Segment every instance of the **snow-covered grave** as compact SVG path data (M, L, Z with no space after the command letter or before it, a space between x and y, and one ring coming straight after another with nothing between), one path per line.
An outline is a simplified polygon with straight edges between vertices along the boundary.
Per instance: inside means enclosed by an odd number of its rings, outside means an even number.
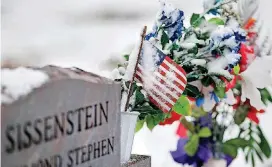
M21 67L13 69L2 69L1 104L1 145L2 161L1 166L6 167L16 167L53 166L56 167L67 166L109 167L120 167L120 99L121 85L114 82L91 73L86 72L76 68L65 69L54 66L48 66L41 68L27 68Z

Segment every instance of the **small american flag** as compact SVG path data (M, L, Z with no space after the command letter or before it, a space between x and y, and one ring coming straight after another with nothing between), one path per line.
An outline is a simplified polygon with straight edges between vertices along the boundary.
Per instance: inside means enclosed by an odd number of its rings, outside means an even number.
M142 83L145 91L146 91L151 102L164 112L169 112L182 94L185 89L187 82L186 73L182 67L175 63L172 59L167 56L148 41L143 41L143 47L139 61L136 71L135 77L136 81ZM153 65L149 66L151 61L146 62L146 56L153 59Z

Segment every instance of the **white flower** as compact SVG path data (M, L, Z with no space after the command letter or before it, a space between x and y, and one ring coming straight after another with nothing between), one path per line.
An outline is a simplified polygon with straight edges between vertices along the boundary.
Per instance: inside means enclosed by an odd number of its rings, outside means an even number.
M235 97L234 98L234 94L232 90L230 88L226 93L226 98L225 98L221 100L227 104L232 105L236 104L237 101Z
M218 116L217 114L216 120L219 125L229 126L233 120L233 116L234 112L233 111L233 107L228 104L224 102L220 102L218 106L217 105L216 109L218 112Z
M270 75L270 71L272 70L272 59L269 57L256 57L256 59L249 66L245 71L240 74L242 78L242 84L241 82L242 88L242 92L241 99L243 102L246 101L246 98L250 100L250 104L258 110L264 109L264 105L262 101L261 100L261 96L259 91L258 88L264 88L272 85L272 79Z

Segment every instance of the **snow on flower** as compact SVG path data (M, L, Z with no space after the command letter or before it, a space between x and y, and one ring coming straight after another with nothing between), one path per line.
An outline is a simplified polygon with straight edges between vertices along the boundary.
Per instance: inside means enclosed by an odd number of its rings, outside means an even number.
M226 24L226 26L218 26L211 34L211 41L210 46L211 48L222 47L224 46L232 51L237 53L239 50L241 42L247 41L246 40L246 34L245 30L242 29L237 26L239 25L236 20L235 22L233 19L230 19Z
M229 64L230 64L232 60L230 61L225 57L221 56L223 57L220 57L208 63L208 72L211 74L219 74L229 79L233 78L232 77L232 75L228 72L229 71L225 69L228 65Z
M178 39L182 35L183 25L184 15L183 11L179 10L175 8L170 4L163 2L161 2L161 9L158 13L156 22L153 28L153 31L146 36L146 40L148 40L153 37L157 37L157 31L160 27L164 27L171 41L174 41Z
M268 86L272 85L272 79L270 74L272 69L272 59L269 57L256 57L256 58L249 66L245 71L240 74L241 78L242 78L241 82L242 88L242 92L241 99L244 103L248 98L250 100L250 104L256 108L258 110L264 109L264 105L261 99L261 96L259 91L258 88L264 88Z

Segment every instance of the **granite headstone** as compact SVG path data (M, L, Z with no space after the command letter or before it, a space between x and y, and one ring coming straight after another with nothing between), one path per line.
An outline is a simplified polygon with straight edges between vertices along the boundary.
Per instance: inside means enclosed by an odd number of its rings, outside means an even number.
M65 69L54 66L49 66L39 69L32 69L42 71L50 77L49 81L10 104L1 104L1 148L2 160L1 165L4 167L102 167L120 167L120 96L121 88L119 84L91 73L86 72L76 68L72 69Z

